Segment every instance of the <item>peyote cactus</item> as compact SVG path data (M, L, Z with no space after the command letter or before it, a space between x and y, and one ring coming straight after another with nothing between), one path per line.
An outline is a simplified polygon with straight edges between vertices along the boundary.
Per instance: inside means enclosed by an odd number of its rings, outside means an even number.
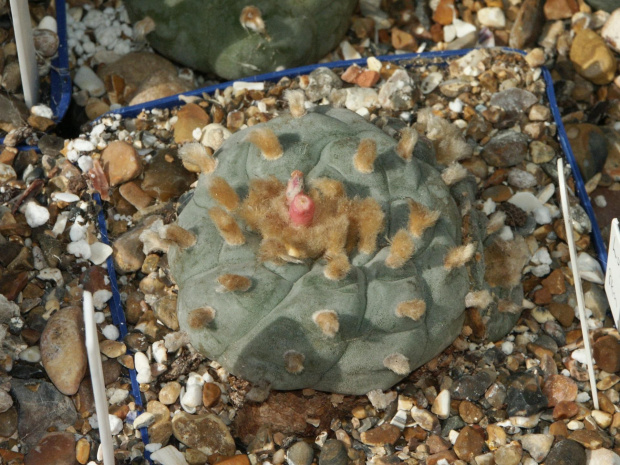
M461 332L467 295L471 305L487 310L486 321L493 312L491 331L504 333L513 325L519 312L498 312L484 279L483 241L487 241L486 216L472 208L462 229L462 212L473 200L472 178L447 168L443 177L435 162L431 143L407 127L398 143L376 126L348 110L317 106L310 113L296 117L286 115L233 134L216 153L217 166L211 174L203 174L193 195L178 217L178 225L196 235L196 244L186 248L170 247L169 256L170 269L179 287L178 314L180 327L187 332L194 347L232 372L254 382L269 382L274 389L314 388L319 390L356 394L389 387L445 349ZM521 304L522 295L512 283L507 290L498 290L494 295Z
M206 72L213 72L226 79L234 79L274 71L279 67L288 68L317 62L335 47L344 35L357 0L252 0L126 0L125 4L133 22L144 21L140 24L153 48L166 56L187 66Z

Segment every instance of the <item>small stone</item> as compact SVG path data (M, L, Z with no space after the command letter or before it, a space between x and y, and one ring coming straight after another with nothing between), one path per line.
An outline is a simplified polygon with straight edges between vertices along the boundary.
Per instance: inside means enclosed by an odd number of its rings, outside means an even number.
M314 457L314 453L313 449L307 442L303 441L298 441L289 448L286 453L286 458L287 462L291 465L312 465Z
M414 406L411 410L411 416L413 420L421 427L427 431L433 431L439 424L437 417L429 412L425 409L420 409Z
M570 439L579 443L587 449L597 449L603 446L603 444L606 442L599 432L586 429L579 429L574 431L569 434L569 439Z
M111 186L116 186L135 178L140 174L142 169L140 157L133 146L123 141L112 141L103 151L101 157L101 161L104 172Z
M517 113L525 111L538 102L538 98L533 94L526 90L514 87L496 93L492 95L489 105L499 107L503 109L508 113Z
M85 438L81 438L77 441L76 448L76 459L81 465L85 465L88 461L90 454L91 447L89 441Z
M399 50L404 50L414 52L418 46L415 37L411 34L405 31L401 30L397 28L393 28L391 32L391 42L394 49ZM346 81L343 73L342 79ZM358 82L358 78L356 78L355 82Z
M544 7L545 16L547 20L558 20L570 18L579 11L579 6L576 0L546 0Z
M203 385L202 392L202 402L205 407L209 408L216 404L220 400L221 390L216 383L207 382Z
M556 443L551 449L546 459L545 464L548 465L586 465L586 453L583 447L578 443L567 438ZM594 463L603 465L605 462L600 462L592 462Z
M133 425L134 429L139 429L141 428L150 426L155 422L156 418L152 413L148 412L144 412L141 414L134 420Z
M160 389L159 396L159 400L162 404L166 405L170 405L174 404L177 400L180 394L181 388L181 384L175 381L170 381L172 382L167 383Z
M459 400L464 400L475 401L482 397L488 388L495 380L495 376L485 369L473 375L465 375L454 381L450 390L452 398Z
M548 401L546 397L541 391L536 378L533 375L522 373L515 376L508 388L506 400L507 406L507 412L510 417L518 416L519 417L529 417L543 410L547 407Z
M119 189L120 195L138 210L141 210L149 206L153 203L153 198L146 194L141 188L137 182L133 181L131 182L127 182L121 185Z
M612 49L620 53L620 11L617 9L614 10L605 23L601 31L601 36Z
M210 123L211 121L209 116L203 108L194 103L187 103L178 110L177 115L177 121L173 126L175 142L179 144L194 141L193 132L196 128L201 129Z
M548 307L550 312L558 321L564 328L570 327L573 321L575 314L573 309L570 305L562 303L551 302Z
M504 13L502 9L498 7L487 7L485 8L481 8L477 13L477 17L481 25L489 27L499 28L503 28L506 24L506 19Z
M582 462L571 462L571 465L579 465L583 464L592 465L620 465L620 456L615 452L611 450L603 448L593 450L587 450L585 453L587 459Z
M549 430L549 434L551 434L555 436L556 437L560 437L564 438L568 437L569 433L569 431L565 422L563 421L556 421L550 425Z
M177 305L177 299L176 295L169 295L157 300L154 306L154 313L157 319L159 319L165 326L174 331L179 331L179 325L176 311Z
M172 425L170 417L170 412L166 406L157 401L149 401L147 405L147 412L152 413L155 417L155 423L148 428L149 440L154 443L166 444L172 435Z
M613 336L609 335L605 335L596 340L593 345L593 354L595 361L599 368L609 373L615 373L620 371L620 342Z
M24 458L24 465L40 465L44 464L57 465L73 465L75 462L75 448L76 442L73 434L61 432L53 432L45 435L39 442L36 447L31 450Z
M523 449L527 451L536 462L541 463L545 458L549 452L554 440L554 436L550 434L527 434L521 437L521 444Z
M577 398L578 388L577 384L575 381L568 377L560 375L552 375L544 382L543 391L544 395L547 396L549 407L553 407L562 401L573 401Z
M196 415L192 415L185 412L179 412L172 418L172 428L175 438L189 447L195 448L208 455L216 454L225 455L233 455L236 448L234 441L226 425L216 415L209 413Z
M17 411L15 407L12 407L7 410L1 413L0 414L0 437L6 438L10 437L17 431L18 421L18 415Z
M616 64L616 60L612 52L610 51L605 42L596 32L586 28L579 31L573 40L570 51L570 59L578 73L582 76L595 84L604 85L609 83L615 78Z
M445 26L446 25L452 24L455 14L456 10L454 4L454 0L440 0L433 14L432 19L437 23Z
M593 410L591 414L594 419L599 426L604 429L608 428L611 425L613 417L610 413L599 410Z
M534 104L530 109L528 117L532 121L548 121L551 117L551 111L547 106L539 104ZM530 145L530 151L532 151L532 145L534 142ZM541 163L534 160L532 160L536 163ZM537 143L542 144L541 141Z
M426 465L441 465L453 463L457 461L458 459L455 453L451 450L445 450L447 451L442 451L435 454L429 455L426 460Z
M144 219L142 223L117 238L113 244L113 255L116 267L119 271L125 273L134 272L140 270L145 259L145 255L143 251L143 244L139 236L156 221L161 218L158 216L151 216Z
M154 156L145 171L141 187L144 192L150 196L159 200L165 202L184 193L195 179L195 175L186 170L174 149L162 149Z
M438 418L443 420L449 417L450 411L450 403L451 397L449 389L444 389L438 394L433 402L431 409L431 412L435 414Z
M233 456L217 462L217 464L228 465L250 465L250 461L247 455L243 454L237 454Z
M495 450L502 446L506 445L507 437L506 433L503 428L495 424L490 424L487 428L487 436L488 434L487 444L490 450Z
M41 336L40 347L42 363L49 377L60 392L66 395L72 395L76 393L87 369L87 360L84 337L82 310L78 307L68 307L59 310L49 319Z
M485 145L482 152L482 156L489 165L497 167L508 167L516 165L523 161L527 152L528 144L528 138L522 133L518 133L513 131L507 130L498 133Z
M183 455L177 448L171 445L168 445L156 451L151 454L151 459L157 463L164 465L188 465L188 464Z
M510 444L505 445L496 450L494 453L495 465L516 465L520 464L522 455L522 448L518 443L514 442Z
M473 403L465 400L460 403L459 408L459 414L465 423L471 424L475 424L479 422L484 417L484 413L480 407Z
M324 444L319 455L318 465L348 465L348 456L345 444L339 440L329 439Z
M545 62L545 56L544 51L540 48L535 48L529 51L525 57L525 61L527 62L530 67L534 68L542 66ZM545 108L550 114L550 110L547 107L543 105L537 104L539 106ZM541 121L538 119L533 119L530 111L530 120L535 121Z
M524 49L534 45L534 44L539 37L544 23L544 17L543 6L544 0L525 0L521 5L516 18L511 29L509 39L509 46L518 49Z
M473 458L481 453L484 446L484 439L481 433L472 427L470 426L465 426L460 432L454 445L454 451L459 458L467 462L471 461Z
M362 443L373 446L383 446L387 444L393 444L401 437L401 432L399 428L390 424L384 423L383 425L371 429L367 431L362 432L360 436Z
M92 69L87 66L81 66L76 72L73 78L73 83L81 89L88 91L89 94L94 97L101 97L106 91L104 82L98 77Z
M569 419L575 416L579 411L579 406L573 401L560 401L557 402L553 411L553 419L558 420Z
M11 382L11 392L19 406L19 414L18 433L24 445L23 452L27 452L30 448L35 446L51 427L62 432L77 421L77 415L74 405L70 398L60 393L53 384L46 381L25 380L13 378ZM45 406L44 415L41 406Z

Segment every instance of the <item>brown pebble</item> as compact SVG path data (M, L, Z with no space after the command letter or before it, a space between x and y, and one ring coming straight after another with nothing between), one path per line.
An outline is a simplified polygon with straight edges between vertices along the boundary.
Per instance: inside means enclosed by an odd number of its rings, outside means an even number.
M550 312L558 321L564 328L570 327L573 321L575 315L573 309L570 305L563 303L559 303L553 302L549 304L548 308Z
M472 402L465 400L459 404L459 414L464 421L469 424L476 424L484 417L484 413L481 408Z
M593 354L595 361L599 368L609 373L615 373L620 371L620 342L613 336L609 335L605 335L596 340L593 345Z
M581 444L587 449L598 449L604 445L605 441L599 432L586 429L583 429L574 431L569 434L568 438Z
M45 464L64 465L70 465L74 463L75 459L75 439L73 434L61 432L53 432L45 435L39 442L36 447L32 448L24 458L24 465L41 465Z
M192 134L195 129L200 128L200 129L209 124L211 121L209 116L202 107L194 103L189 103L180 108L177 113L177 121L174 125L174 136L175 142L179 144L195 140Z
M209 408L216 404L220 397L221 393L221 389L214 383L205 383L203 386L203 405L208 408Z
M361 433L360 437L362 442L368 445L375 446L383 446L387 444L393 444L401 437L401 432L399 428L393 425L386 423L382 425Z
M111 186L115 186L121 184L137 177L142 171L141 159L133 146L123 141L113 141L104 149L101 155L101 163L105 174Z
M80 464L85 465L88 461L90 453L90 448L91 448L90 444L86 438L80 438L76 445L76 459Z
M563 400L558 402L557 403L553 411L553 419L558 420L569 419L575 416L579 411L579 406L573 401L569 401Z
M569 431L564 421L557 421L553 423L552 423L549 428L549 434L551 434L557 437L568 437L569 433Z
M484 446L484 439L482 433L470 426L465 426L460 432L454 445L454 451L459 458L469 463L473 458L481 453Z

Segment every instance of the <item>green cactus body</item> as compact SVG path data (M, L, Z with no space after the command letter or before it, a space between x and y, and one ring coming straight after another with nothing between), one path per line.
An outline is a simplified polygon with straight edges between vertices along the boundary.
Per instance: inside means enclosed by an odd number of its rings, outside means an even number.
M193 196L179 215L178 224L198 236L196 245L183 250L173 246L169 253L170 268L179 288L178 315L181 328L188 333L194 347L235 374L254 382L267 381L276 389L314 388L319 390L356 394L390 387L420 365L427 362L451 344L461 330L465 308L464 299L470 288L470 274L466 266L447 268L444 261L449 252L461 244L461 214L448 186L444 183L437 168L422 160L433 159L432 147L424 139L417 142L412 158L406 161L396 153L397 142L376 127L348 110L319 107L299 119L287 115L233 134L216 154L218 163L214 173L202 176ZM353 216L359 201L374 199L384 215L384 226L376 240L376 251L366 254L349 245L346 252L351 269L337 280L325 277L331 253L290 261L259 261L258 254L264 239L259 231L252 231L242 217L245 203L230 212L242 232L244 244L228 245L210 213L214 208L223 210L221 202L213 198L208 186L215 176L223 178L242 200L247 198L253 180L276 178L284 185L295 169L304 173L307 186L323 178L342 182ZM439 214L435 223L418 235L402 233L413 241L413 255L400 266L386 266L398 231L408 228L411 201ZM268 127L281 143L283 153L278 159L266 159L256 145L248 141L249 133ZM355 167L354 158L362 140L375 141L376 153L372 173L362 173ZM224 275L240 276L250 284L242 290L223 292L217 280Z
M288 68L317 62L336 46L344 35L357 0L258 0L251 2L244 0L126 0L125 4L133 22L149 17L154 21L155 29L147 37L151 45L159 52L171 59L204 72L213 72L226 79L233 79L273 71L279 67ZM246 10L243 17L244 8L251 6L257 10Z

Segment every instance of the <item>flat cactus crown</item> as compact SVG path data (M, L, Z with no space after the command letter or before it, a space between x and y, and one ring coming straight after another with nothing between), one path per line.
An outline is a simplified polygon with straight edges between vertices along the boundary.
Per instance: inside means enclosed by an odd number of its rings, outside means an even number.
M362 394L377 388L385 390L445 349L460 333L471 279L466 264L481 261L481 242L461 239L462 214L434 162L432 146L425 140L401 144L351 111L318 106L301 117L286 115L233 134L216 153L217 166L214 172L202 175L193 195L178 217L178 225L196 235L195 245L182 249L173 246L169 253L170 268L179 288L178 315L181 328L189 334L192 346L233 373L254 382L269 382L274 389L310 388L341 393Z

